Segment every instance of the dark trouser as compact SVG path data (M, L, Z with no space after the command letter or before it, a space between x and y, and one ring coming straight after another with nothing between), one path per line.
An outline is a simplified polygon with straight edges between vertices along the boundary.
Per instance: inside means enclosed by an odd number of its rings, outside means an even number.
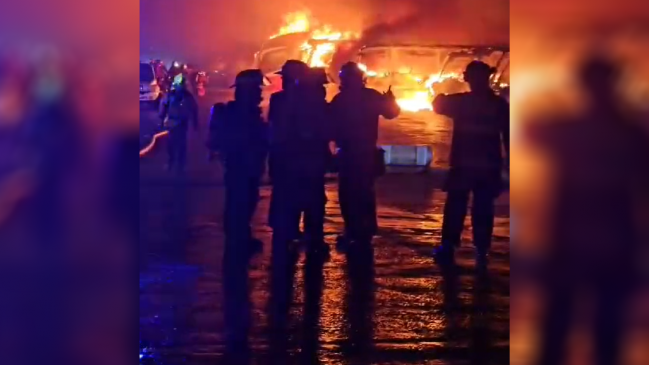
M339 198L341 211L345 224L345 232L351 240L358 241L370 241L377 231L378 226L376 212L375 179L374 175L370 173L357 173L342 170L339 175Z
M486 253L490 249L495 217L495 200L499 193L499 184L500 178L499 171L476 172L456 169L451 169L445 188L448 194L444 209L444 214L442 230L442 246L449 248L459 247L464 226L464 222L467 212L467 208L470 194L473 193L472 220L474 245L477 250Z
M304 216L304 229L307 240L311 242L321 242L323 238L326 197L324 189L324 177L315 179L306 179L276 180L273 188L270 217L270 221L274 231L274 235L278 241L287 242L295 238L299 232L300 221Z
M603 279L592 288L591 293L595 295L592 302L595 306L595 313L593 327L593 364L602 365L614 365L619 364L625 325L624 321L626 305L629 301L631 291L627 289L631 278L627 277L620 280ZM541 365L558 365L567 364L567 354L569 335L573 325L575 324L573 320L577 311L577 302L580 287L573 285L565 284L572 279L564 277L563 282L556 282L549 287L546 296L545 319L542 321L543 325L540 352L536 364Z
M260 178L246 172L232 171L226 171L225 175L226 197L224 222L226 238L230 241L240 244L248 244L252 238L251 222L257 207L259 199Z
M181 127L169 130L168 145L168 164L170 169L175 167L179 171L183 171L185 167L186 162L187 146L187 130Z
M308 240L314 242L322 242L324 238L324 222L325 214L326 196L324 186L324 179L320 182L315 182L308 189L307 201L303 210L304 218L304 231Z

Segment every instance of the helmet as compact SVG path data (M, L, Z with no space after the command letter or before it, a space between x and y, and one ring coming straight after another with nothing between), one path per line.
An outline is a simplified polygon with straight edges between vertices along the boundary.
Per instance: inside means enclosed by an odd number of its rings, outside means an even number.
M347 62L341 67L340 72L340 78L342 83L345 80L363 80L365 76L365 72L361 69L357 63L353 62Z
M464 72L464 76L465 80L473 79L478 78L484 78L488 79L496 70L496 69L481 61L475 60L469 63L466 68Z
M264 76L260 69L248 69L238 73L235 79L235 83L230 87L232 88L249 86L250 87L260 87L264 85Z
M317 67L315 68L311 68L309 74L310 79L314 84L321 85L326 85L330 83L328 76L324 67Z
M615 60L604 55L596 53L594 53L583 59L579 65L578 71L581 82L590 86L600 83L605 84L614 84L620 75L620 70L618 65Z
M304 62L297 60L287 60L280 71L275 73L289 78L298 79L303 76L309 72L309 66Z

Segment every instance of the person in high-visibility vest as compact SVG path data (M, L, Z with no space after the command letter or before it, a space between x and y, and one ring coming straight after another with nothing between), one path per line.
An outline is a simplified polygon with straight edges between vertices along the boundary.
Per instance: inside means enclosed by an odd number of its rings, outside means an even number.
M169 131L168 146L168 156L167 169L182 173L185 167L186 161L189 123L193 124L194 130L198 130L198 119L197 121L198 107L196 101L192 94L187 89L186 80L182 74L178 74L174 79L171 92L165 96L160 106L160 117L163 121L163 127Z

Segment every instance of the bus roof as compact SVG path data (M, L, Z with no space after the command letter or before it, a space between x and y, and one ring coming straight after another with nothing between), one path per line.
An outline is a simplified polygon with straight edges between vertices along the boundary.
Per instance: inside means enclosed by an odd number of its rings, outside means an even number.
M509 45L468 45L446 44L421 44L399 43L383 43L379 44L375 44L365 45L361 47L360 52L367 50L374 50L402 48L407 49L419 49L423 50L430 49L451 49L455 51L478 49L477 48L498 50L505 52L509 52Z
M299 46L310 38L310 32L301 32L299 33L292 33L280 36L267 40L262 44L261 49L262 50L270 48L275 48L291 46Z

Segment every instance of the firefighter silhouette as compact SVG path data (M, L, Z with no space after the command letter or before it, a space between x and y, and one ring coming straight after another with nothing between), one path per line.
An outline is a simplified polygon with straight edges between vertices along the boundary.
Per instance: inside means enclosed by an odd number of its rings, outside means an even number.
M259 190L262 177L265 172L268 143L268 135L267 126L263 119L260 104L262 100L262 89L264 78L260 70L251 69L240 72L236 77L235 84L231 87L235 88L234 100L224 104L220 103L214 105L210 122L210 139L208 143L211 150L219 156L224 168L226 195L226 203L224 220L226 239L228 243L244 247L254 253L261 249L262 243L252 236L251 221L256 210L259 199Z
M198 128L198 106L195 99L187 88L186 79L182 74L177 74L172 85L171 92L165 96L160 105L160 117L163 121L163 127L168 130L169 134L168 143L168 159L167 166L168 170L175 170L179 173L183 172L186 164L187 146L188 139L187 135L190 121L196 131Z
M383 168L383 155L377 146L379 116L392 120L399 115L400 109L391 90L381 93L365 86L365 74L356 63L350 62L341 67L340 76L340 91L333 99L330 105L331 119L334 123L334 139L339 150L336 159L339 176L339 197L341 210L345 224L345 233L339 237L339 244L344 247L346 243L355 242L362 245L369 245L377 230L376 206L374 185Z
M586 53L574 71L577 89L583 97L582 108L566 113L556 113L547 119L527 124L522 134L526 142L547 156L553 168L551 183L550 210L544 259L540 263L541 283L544 294L538 357L532 364L542 365L570 363L570 335L577 323L589 326L593 350L591 364L598 365L623 363L628 309L643 283L640 279L648 263L640 258L647 252L646 219L641 218L647 211L647 188L649 184L649 137L644 114L625 99L619 88L625 67L611 52L594 49ZM589 315L585 317L578 309L582 297L588 297Z
M331 135L327 130L327 103L323 92L326 79L321 77L323 70L311 69L300 61L290 60L284 66L281 72L283 79L283 90L272 95L270 104L269 119L271 130L271 176L273 183L273 191L270 216L270 222L274 232L274 248L285 249L294 239L301 237L300 222L304 218L304 236L309 252L328 253L328 247L324 242L323 234L325 197L324 187Z
M442 262L452 262L455 248L459 246L468 204L469 196L473 193L472 217L474 245L476 249L478 264L485 264L490 247L494 223L495 200L503 190L502 171L509 155L509 103L495 93L490 86L490 77L494 70L488 65L480 61L473 61L465 68L464 77L470 88L469 92L448 95L442 94L435 98L433 102L434 109L437 113L451 118L454 124L450 160L450 168L444 190L448 193L445 205L442 233L442 244L436 251L436 258ZM507 156L502 154L503 146Z

